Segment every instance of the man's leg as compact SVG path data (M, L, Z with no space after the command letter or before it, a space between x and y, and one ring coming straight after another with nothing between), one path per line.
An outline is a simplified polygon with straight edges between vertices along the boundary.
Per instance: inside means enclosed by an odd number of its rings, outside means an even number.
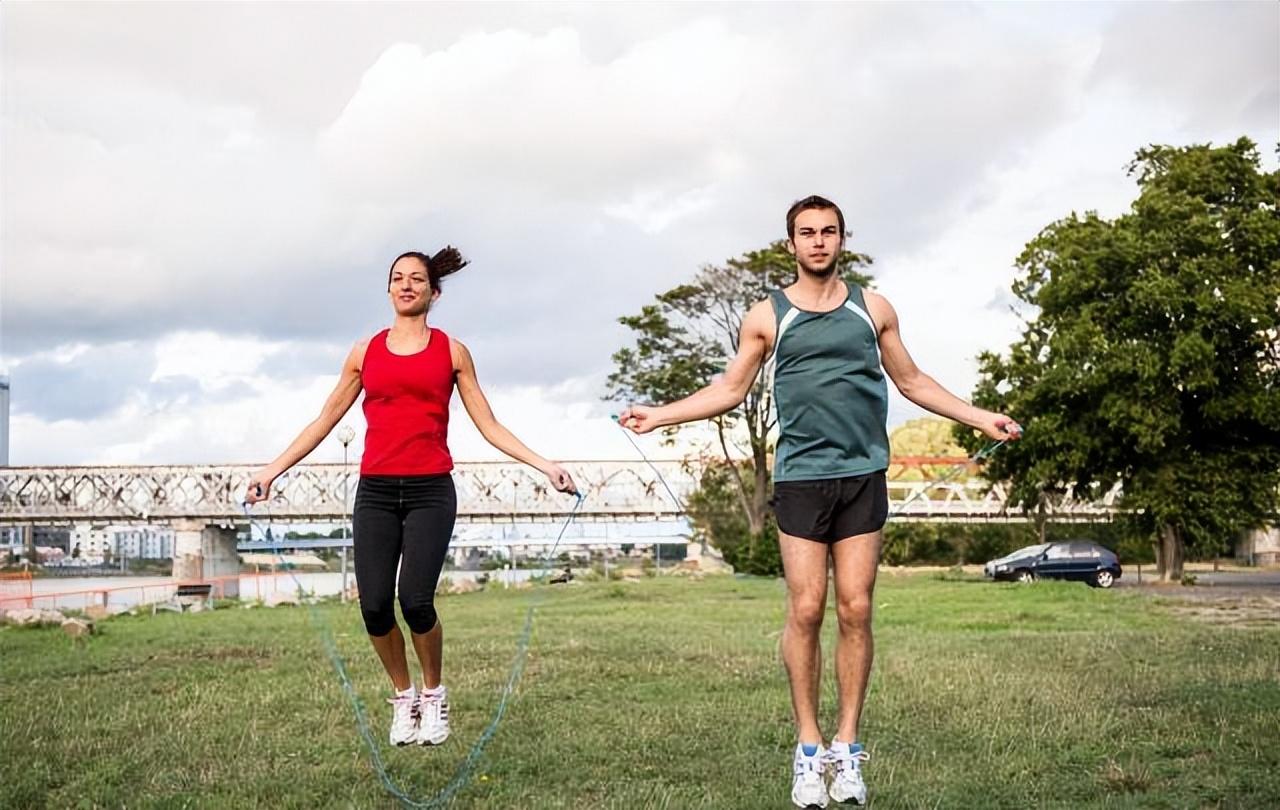
M839 717L836 738L845 742L856 742L859 722L873 660L872 615L872 600L883 533L878 531L846 538L832 545L837 613L839 630L836 654L836 668L839 696Z
M823 742L817 719L818 700L821 668L820 631L825 608L829 546L823 543L779 533L779 540L787 590L787 615L781 641L782 655L788 675L799 740L802 744L813 745Z

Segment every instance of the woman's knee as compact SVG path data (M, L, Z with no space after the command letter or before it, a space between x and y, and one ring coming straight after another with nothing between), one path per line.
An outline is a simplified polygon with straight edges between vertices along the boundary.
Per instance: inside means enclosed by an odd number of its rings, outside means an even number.
M416 634L424 634L434 629L438 621L438 615L434 606L433 593L415 594L402 593L400 597L401 610L411 631Z
M361 612L368 636L381 637L389 634L395 625L394 600L390 597L380 600L364 599L362 593L361 604Z

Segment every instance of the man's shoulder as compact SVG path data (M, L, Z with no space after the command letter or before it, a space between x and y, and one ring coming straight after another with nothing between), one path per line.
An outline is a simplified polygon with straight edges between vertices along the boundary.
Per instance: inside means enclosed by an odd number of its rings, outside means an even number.
M767 324L771 325L775 322L778 312L778 302L774 294L756 302L748 311L744 322L757 322L762 325Z

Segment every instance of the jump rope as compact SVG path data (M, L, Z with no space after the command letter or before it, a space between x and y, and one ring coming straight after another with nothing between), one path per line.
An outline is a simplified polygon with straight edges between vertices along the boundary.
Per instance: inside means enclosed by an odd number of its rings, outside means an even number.
M545 600L548 589L535 589L530 599L513 661L493 715L448 783L434 796L426 800L415 799L398 786L389 773L369 724L366 710L354 687L329 625L312 604L307 602L309 619L321 638L325 651L355 714L359 733L369 752L371 763L382 785L402 806L416 810L436 810L447 806L459 791L469 783L485 748L497 731L524 670L532 635L535 613ZM640 457L654 473L680 514L685 514L685 509L661 472L615 415L614 421ZM575 503L559 530L554 542L542 558L541 567L546 571L564 535L575 519L586 498L580 491L574 493ZM947 483L966 467L958 465L946 475L921 487L888 515L886 519L900 515L905 507L932 487ZM243 508L250 527L272 541L272 553L283 562L277 539L269 530L271 519L269 501L267 508L268 529L264 531L250 512L249 504L245 501ZM968 459L971 465L993 454L1009 440L992 442ZM290 568L286 568L300 593L304 588ZM1022 430L1015 424L1018 434Z
M523 673L531 640L535 613L545 599L548 589L535 589L527 607L523 626L510 670L491 718L448 783L435 796L425 800L415 799L398 786L389 773L369 723L365 706L357 694L328 624L311 603L307 603L309 619L321 638L324 648L356 717L358 731L369 752L371 763L384 789L403 806L415 810L434 810L445 807L469 782L485 748L496 732L505 714L513 694ZM554 542L540 562L545 571L565 533L576 517L585 499L581 492L574 492L575 504L561 526ZM253 518L247 502L242 506L251 527L272 540L272 552L282 560L277 539L269 530L265 532ZM291 569L286 569L301 592L303 586ZM271 519L268 505L267 516L269 526Z

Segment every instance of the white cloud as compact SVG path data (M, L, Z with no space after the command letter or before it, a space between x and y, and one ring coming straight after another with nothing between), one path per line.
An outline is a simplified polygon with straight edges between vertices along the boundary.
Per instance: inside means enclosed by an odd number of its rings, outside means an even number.
M174 377L188 377L194 379L203 387L216 390L236 381L248 381L264 360L287 349L287 344L279 342L267 343L249 338L233 338L210 332L180 332L165 336L155 347L155 368L150 377L151 381Z
M972 387L974 354L1007 345L1015 323L989 304L1007 293L1013 258L1040 227L1076 208L1118 213L1134 193L1122 170L1135 148L1150 142L1184 143L1253 135L1268 153L1276 138L1278 9L1274 4L1148 4L1120 7L815 4L731 6L342 5L275 5L3 6L6 99L0 133L3 361L15 369L15 403L32 387L27 372L90 387L116 385L105 413L26 402L13 421L13 459L173 461L261 459L281 448L322 401L344 348L388 319L380 287L386 261L404 249L460 243L475 264L449 284L437 321L470 344L501 416L543 453L565 457L604 448L626 457L599 397L602 372L625 335L615 322L702 266L763 245L778 236L788 202L813 191L833 195L845 208L857 248L877 257L874 273L901 313L908 345L925 367L962 395ZM457 456L490 452L459 421ZM108 346L112 368L86 374L84 364Z

